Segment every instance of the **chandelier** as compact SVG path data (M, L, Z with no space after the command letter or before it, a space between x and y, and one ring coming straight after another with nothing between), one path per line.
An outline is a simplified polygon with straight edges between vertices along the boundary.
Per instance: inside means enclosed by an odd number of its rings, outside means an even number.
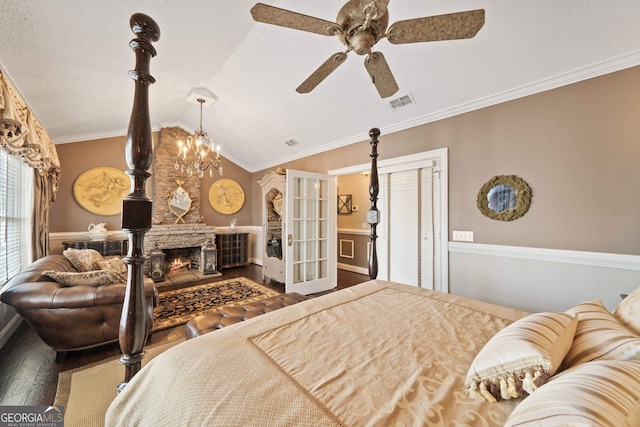
M215 147L212 140L208 136L207 132L202 129L202 108L206 100L202 98L196 98L200 105L200 125L198 130L194 132L193 136L188 136L186 142L178 141L178 151L175 163L175 169L190 176L197 174L198 177L203 178L205 170L209 170L209 176L212 177L215 169L222 176L223 171L220 154L220 146ZM208 156L212 153L212 157Z

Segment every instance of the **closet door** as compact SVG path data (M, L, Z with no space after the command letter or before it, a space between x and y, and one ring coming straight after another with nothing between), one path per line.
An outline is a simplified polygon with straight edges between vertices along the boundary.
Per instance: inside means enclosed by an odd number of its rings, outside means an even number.
M379 178L381 191L379 206L381 213L380 233L378 249L380 262L379 278L434 290L440 279L439 270L441 252L439 248L440 222L439 211L439 176L435 162L429 162L430 166L424 167L396 168L397 170L388 171L382 170Z
M285 292L296 292L306 295L336 288L336 225L336 201L334 180L332 176L293 170L287 170L287 179L285 195L286 201L285 229L287 238L286 249L286 269Z

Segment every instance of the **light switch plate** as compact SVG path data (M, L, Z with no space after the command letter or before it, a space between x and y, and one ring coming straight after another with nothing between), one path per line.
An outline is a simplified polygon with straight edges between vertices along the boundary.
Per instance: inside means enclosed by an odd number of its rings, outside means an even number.
M458 241L473 242L473 231L453 231L453 241Z

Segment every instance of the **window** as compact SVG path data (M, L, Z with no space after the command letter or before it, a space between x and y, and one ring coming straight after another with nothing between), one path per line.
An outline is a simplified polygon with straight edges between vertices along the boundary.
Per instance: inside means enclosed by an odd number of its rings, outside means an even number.
M0 286L2 286L31 261L31 225L33 190L33 169L22 162L18 157L11 155L0 149Z

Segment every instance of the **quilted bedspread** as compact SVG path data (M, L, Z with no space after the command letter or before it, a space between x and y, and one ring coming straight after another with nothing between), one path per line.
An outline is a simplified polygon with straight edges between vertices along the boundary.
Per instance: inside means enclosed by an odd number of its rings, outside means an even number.
M465 298L383 281L371 281L363 284L310 300L202 336L169 349L146 365L113 402L106 415L106 426L144 425L273 426L277 425L324 426L501 426L519 401L492 403L475 401L464 393L464 378L475 355L496 332L527 313Z

